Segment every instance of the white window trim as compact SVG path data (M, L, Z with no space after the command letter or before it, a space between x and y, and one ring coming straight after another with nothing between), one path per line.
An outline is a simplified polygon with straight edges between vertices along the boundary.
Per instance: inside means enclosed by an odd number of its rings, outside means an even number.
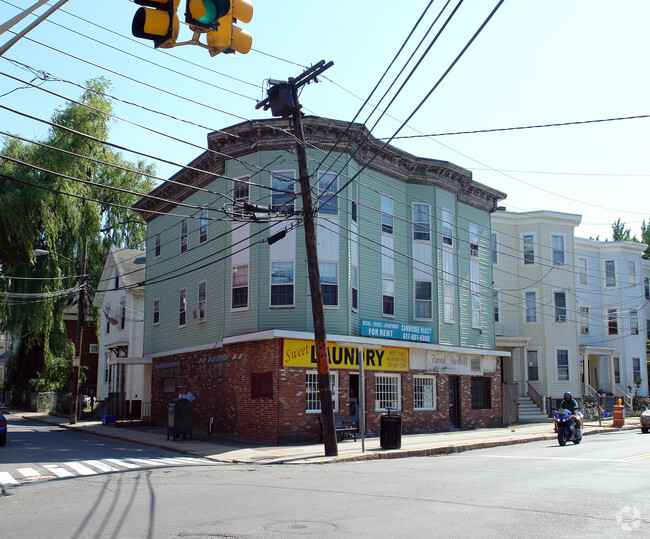
M437 379L435 375L423 374L413 374L413 411L433 411L437 410ZM416 407L415 396L415 379L421 379L432 380L433 394L433 407Z
M380 196L380 234L391 237L395 237L395 203L394 198L390 196L382 193ZM390 217L391 222L390 226L391 230L390 232L384 230L384 226L383 219L384 215ZM383 204L384 199L390 200L391 204L391 213L384 211Z
M526 348L526 378L530 381L535 383L539 383L543 381L542 376L543 372L541 366L541 348ZM536 352L537 356L537 360L538 380L530 380L529 377L528 353L531 352Z
M522 291L522 322L525 324L536 324L540 322L541 314L539 299L539 289L527 289ZM535 303L536 321L527 321L527 303L526 294L531 292L535 294L535 298L534 303Z
M202 280L197 285L197 323L205 323L207 320L207 315L208 293L208 287L207 280ZM202 284L206 283L205 284L205 299L204 304L205 302L204 315L202 319L199 315L200 305L200 289Z
M336 267L336 284L333 286L336 286L336 305L326 304L323 302L323 308L329 310L335 310L340 308L340 269L338 261L319 260L319 264L334 264ZM321 279L321 296L322 294L322 288L324 285ZM325 283L326 286L332 286L331 284Z
M331 175L335 177L334 184L334 189L333 193L338 193L339 175L337 172L329 171L321 171L319 170L317 175L318 179L317 191L320 199L321 195L324 199L325 192L320 190L320 184L322 177L327 175ZM323 213L322 215L328 218L337 218L340 214L340 210L339 206L340 198L338 194L334 194L334 196L329 198L328 200L332 198L336 201L336 213ZM327 205L327 202L324 202L323 205ZM320 210L320 203L319 208Z
M89 346L89 353L94 354L98 354L99 348L99 344L97 343L91 343Z
M589 306L585 305L579 305L578 308L578 313L579 323L578 323L580 335L591 335L591 310ZM583 322L582 309L586 309L587 313L587 319L586 332L583 332Z
M154 235L154 259L159 259L162 255L162 234L161 232ZM158 250L160 254L156 254L156 250ZM160 240L160 243L158 243L158 240Z
M160 325L160 299L158 298L154 298L152 304L152 325L156 326ZM156 312L156 302L158 302L158 311L157 309L158 315L158 321L156 322L154 321L155 319L154 313Z
M296 265L294 260L272 260L269 264L269 309L276 309L295 308L296 294ZM292 263L293 273L292 271L293 276L292 287L293 285L292 303L284 305L272 305L272 287L273 289L272 276L273 272L272 269L272 265L275 263ZM249 269L249 280L250 278L250 267ZM282 286L281 284L276 286ZM250 300L250 294L249 297Z
M387 408L382 408L378 407L378 399L376 398L377 392L377 378L382 377L396 379L397 381L397 408L395 409L391 408L391 411L401 411L401 378L400 374L386 373L375 373L375 411L381 412L383 411L387 411Z
M534 232L523 232L520 237L521 251L520 266L533 266L538 265L538 258L539 260L537 245L537 234ZM525 263L525 236L532 236L533 259L533 263Z
M475 223L470 222L468 225L468 237L469 255L470 259L478 259L480 254L480 230L479 226ZM476 247L476 253L473 253L472 246L475 243ZM473 240L473 236L475 236L475 242L472 241Z
M559 266L563 266L567 265L567 239L565 233L551 232L549 235L550 260L552 265ZM553 240L554 237L561 237L563 245L563 250L562 250L564 261L560 263L556 263L553 258L554 253Z
M412 237L412 241L416 243L431 244L432 231L431 222L431 205L427 203L413 202L411 206L412 225L411 229ZM421 206L426 206L426 213L428 217L428 222L425 224L418 222L416 222L415 217L416 213L424 213L419 210L416 210L416 205ZM416 227L425 226L428 235L428 239L415 239Z
M578 277L577 281L579 286L588 286L589 284L588 258L584 257L577 257L577 269ZM584 261L584 274L585 282L582 282L581 278L582 278L581 268L580 261Z
M434 290L434 286L433 281L421 279L413 279L413 320L431 321L433 318L433 310L434 304L433 300ZM416 282L425 282L431 284L431 295L429 301L431 305L431 316L425 318L417 316L416 302L420 301L424 301L426 300L421 300L416 297Z
M627 285L632 287L636 286L637 282L637 269L635 261L627 260L626 263L626 271ZM630 270L630 265L633 265L633 273L630 273L629 268Z
M339 412L339 372L334 369L330 371L330 383L332 391L333 400L334 404L334 412L337 413ZM307 410L306 401L305 397L305 414L320 414L323 412L320 408L316 410ZM318 372L315 370L307 370L304 375L315 375L317 379ZM306 393L306 386L305 387L305 395Z
M250 263L244 264L236 264L231 267L231 286L230 309L231 312L240 312L249 310L250 306ZM235 289L244 288L243 286L234 287L234 283L233 274L235 268L242 266L247 266L248 270L247 282L246 287L247 291L246 306L242 307L233 307L233 293Z
M603 284L604 288L615 289L618 285L619 280L618 275L618 270L616 260L612 259L603 260ZM607 285L607 263L611 261L614 265L614 273L613 271L614 279L614 285Z
M553 323L558 324L567 324L569 321L568 295L568 294L566 289L553 289L552 292ZM565 302L564 311L565 309L564 320L556 320L556 293L560 293L564 294Z
M250 175L243 176L233 179L233 189L232 194L234 202L250 202L250 182ZM245 198L243 197L237 197L235 192L238 184L242 184L246 185L248 190L248 194Z
M440 234L442 246L447 249L453 249L454 245L455 223L455 218L454 212L446 208L441 208ZM445 234L444 229L446 224L451 227L451 235ZM451 239L451 243L446 243L444 240L449 237ZM445 219L445 214L449 214L449 220Z
M199 215L199 245L202 245L208 242L209 238L208 231L209 225L208 212L207 208L202 208ZM205 228L205 239L203 240L201 239L203 228Z
M607 337L612 336L617 337L621 335L622 328L621 327L621 314L619 308L615 306L606 306L604 309L605 321L604 336ZM617 333L610 333L609 330L609 320L610 322L609 311L611 309L616 311L616 325Z
M558 383L570 383L572 375L571 362L571 349L568 347L559 346L554 348L554 353L555 375L555 381ZM568 378L565 380L559 380L559 375L558 352L561 350L565 350L567 353L567 358Z
M270 181L270 187L273 188L273 176L279 176L288 178L292 178L294 181L294 190L293 188L294 199L292 202L291 208L287 207L282 211L288 211L291 209L295 211L296 200L295 195L296 191L295 187L296 173L295 169L288 169L286 170L272 170L269 177ZM270 206L273 206L273 194L276 191L271 191Z
M189 223L188 218L183 218L179 224L180 232L180 238L179 251L182 256L188 252L189 252ZM185 250L183 250L183 238L185 238ZM185 223L185 233L183 233L183 227Z
M493 266L498 266L500 263L500 257L499 248L500 244L499 237L499 232L495 231L496 230L491 230L490 239L490 258L493 262L492 261ZM492 238L493 234L495 238L496 247L493 245ZM494 261L494 256L496 256L496 261Z
M187 288L183 288L179 290L179 294L178 299L179 299L179 303L177 304L179 308L178 315L179 319L178 322L178 328L182 328L187 326L187 318L188 314L187 307L188 301L187 292ZM181 293L183 293L184 291L185 305L185 323L183 324L180 323L180 313L182 312L180 308L180 301Z

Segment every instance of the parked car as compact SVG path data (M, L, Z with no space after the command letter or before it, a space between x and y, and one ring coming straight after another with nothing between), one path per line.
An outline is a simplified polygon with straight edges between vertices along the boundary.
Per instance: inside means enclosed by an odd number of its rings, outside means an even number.
M650 428L650 410L646 410L642 412L640 419L640 425L642 433L648 433L648 432Z
M1 412L0 414L0 446L4 446L6 445L7 433L7 422L5 417Z

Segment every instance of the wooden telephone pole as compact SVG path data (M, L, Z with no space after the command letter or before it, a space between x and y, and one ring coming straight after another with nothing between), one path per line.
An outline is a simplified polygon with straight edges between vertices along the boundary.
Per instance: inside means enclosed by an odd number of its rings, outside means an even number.
M276 84L269 89L269 98L257 104L256 108L271 108L273 116L292 117L296 146L303 211L303 217L314 330L318 378L319 396L322 418L324 447L326 456L338 456L338 450L335 428L333 402L330 381L329 357L327 345L317 248L310 180L300 106L297 92L299 87L313 80L320 74L333 65L333 61L328 63L321 61L294 79Z

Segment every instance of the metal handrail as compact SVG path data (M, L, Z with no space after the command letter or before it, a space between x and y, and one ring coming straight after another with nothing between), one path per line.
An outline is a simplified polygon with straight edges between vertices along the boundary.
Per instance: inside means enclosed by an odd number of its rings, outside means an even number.
M633 399L632 401L632 395L626 392L624 388L615 383L615 396L621 398L627 407L632 408Z

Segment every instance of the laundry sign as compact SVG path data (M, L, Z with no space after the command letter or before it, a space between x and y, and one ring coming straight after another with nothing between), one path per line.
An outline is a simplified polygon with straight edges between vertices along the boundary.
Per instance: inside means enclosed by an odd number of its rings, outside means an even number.
M409 368L409 350L405 348L383 347L368 348L364 347L364 368L368 370L389 371L400 371L407 372ZM315 345L314 341L289 339L284 339L283 346L283 367L317 367L317 361ZM328 341L328 352L330 368L339 369L358 369L358 347L342 346Z

